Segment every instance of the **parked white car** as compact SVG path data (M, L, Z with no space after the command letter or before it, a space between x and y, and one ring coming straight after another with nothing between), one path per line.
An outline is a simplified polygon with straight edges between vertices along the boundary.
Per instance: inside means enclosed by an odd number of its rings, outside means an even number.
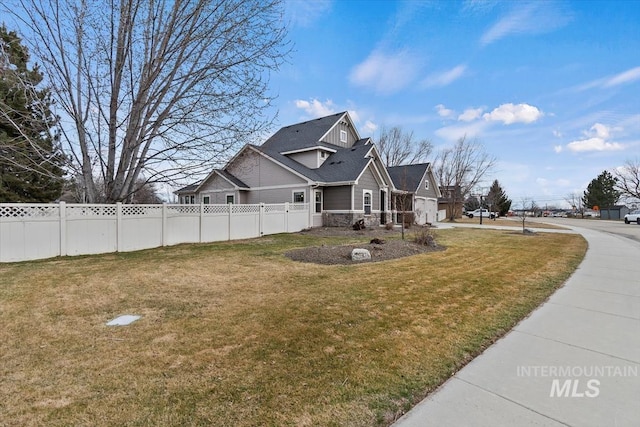
M639 226L640 224L640 210L635 210L630 213L625 215L624 220L625 224L629 224L632 222L636 222Z
M498 213L494 212L490 212L489 210L485 209L476 209L476 210L469 212L465 214L470 218L478 217L482 216L484 218L494 219L494 218L498 217Z

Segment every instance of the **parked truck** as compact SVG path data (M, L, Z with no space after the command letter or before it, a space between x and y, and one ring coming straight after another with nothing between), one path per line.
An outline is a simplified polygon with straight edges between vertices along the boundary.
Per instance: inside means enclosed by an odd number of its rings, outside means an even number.
M500 215L496 212L491 212L487 209L476 209L476 210L468 212L466 214L469 218L480 217L492 219L496 218Z

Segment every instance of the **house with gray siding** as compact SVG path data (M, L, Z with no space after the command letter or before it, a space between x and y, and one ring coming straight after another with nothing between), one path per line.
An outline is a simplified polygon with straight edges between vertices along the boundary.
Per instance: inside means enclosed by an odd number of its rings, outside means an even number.
M410 212L412 217L412 221L420 225L437 222L438 208L438 198L442 196L430 163L415 164L396 166L387 168L393 182L395 190L392 202L392 210L402 215L405 212ZM402 222L402 220L396 218L396 222Z
M393 220L392 209L393 196L397 189L375 146L369 138L361 138L347 111L289 126L282 128L261 145L246 144L227 164L223 169L215 169L201 182L184 187L176 192L180 203L234 203L243 204L292 202L310 204L310 223L314 226L349 226L359 219L364 219L369 226L383 224ZM434 180L430 190L416 188L415 196L429 198L437 187Z

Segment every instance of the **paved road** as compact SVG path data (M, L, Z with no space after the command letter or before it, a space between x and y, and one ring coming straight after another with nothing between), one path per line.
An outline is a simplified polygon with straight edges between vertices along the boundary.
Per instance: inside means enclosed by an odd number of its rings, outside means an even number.
M572 227L577 227L600 231L611 234L617 235L635 240L640 242L640 226L634 223L632 224L626 224L622 221L617 221L590 219L551 218L538 218L534 221L539 221Z
M589 247L586 257L574 274L549 300L495 344L474 360L397 422L394 427L453 426L640 426L640 261L640 226L613 222L560 219L547 220L576 228L588 241Z

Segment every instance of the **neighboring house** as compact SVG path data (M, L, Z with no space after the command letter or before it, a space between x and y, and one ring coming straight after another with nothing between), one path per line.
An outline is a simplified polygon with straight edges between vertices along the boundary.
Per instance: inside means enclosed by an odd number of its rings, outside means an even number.
M417 164L397 166L387 168L395 187L392 209L399 212L413 212L413 222L422 225L428 223L434 223L437 221L438 207L438 199L441 195L437 182L433 174L430 163ZM401 219L396 219L396 222L401 222Z
M361 138L347 111L336 114L281 128L261 146L246 144L227 164L223 169L215 169L200 183L187 186L177 191L180 203L224 204L229 203L244 204L298 202L310 203L310 225L315 226L347 226L362 218L369 225L384 224L391 220L391 204L394 184L370 138ZM434 182L430 184L437 189Z
M438 210L446 212L446 218L461 218L463 213L463 201L460 186L444 186L440 188L441 196L438 200Z

